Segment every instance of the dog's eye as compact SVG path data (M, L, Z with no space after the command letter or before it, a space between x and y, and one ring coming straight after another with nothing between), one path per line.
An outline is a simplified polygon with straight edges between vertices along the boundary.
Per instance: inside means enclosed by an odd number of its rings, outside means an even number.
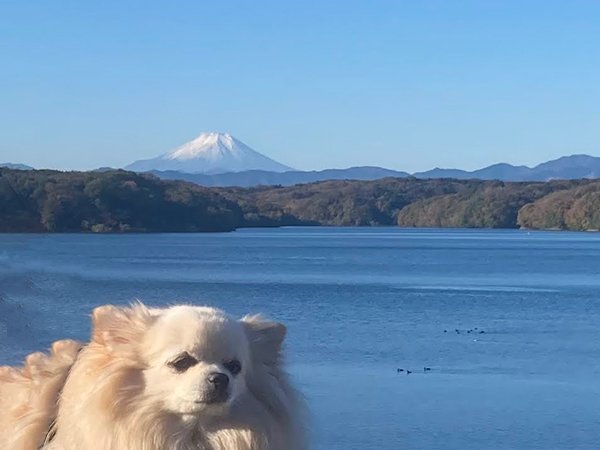
M196 359L187 353L183 353L174 360L167 364L176 371L180 373L184 372L198 363Z
M240 373L242 368L240 361L239 360L235 359L225 363L224 362L224 366L232 375L236 375Z

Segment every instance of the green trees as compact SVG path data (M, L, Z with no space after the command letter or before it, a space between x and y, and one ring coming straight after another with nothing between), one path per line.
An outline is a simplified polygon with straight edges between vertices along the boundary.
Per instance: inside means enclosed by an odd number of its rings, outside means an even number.
M386 178L373 181L352 181L348 180L328 181L285 187L276 186L245 189L221 189L229 198L238 202L246 214L252 212L252 217L259 218L255 223L260 226L266 222L282 225L315 224L345 226L374 226L395 225L399 211L406 206L420 199L446 193L457 192L470 183L453 180L424 180L397 178Z
M152 231L229 231L238 226L241 211L238 205L215 192L187 183L161 181L157 178L123 171L95 172L16 171L0 170L0 231L97 232Z
M161 180L151 175L141 175L120 170L99 172L18 171L0 168L0 232L172 232L227 231L243 227L301 225L444 227L565 229L580 230L600 229L600 181L585 180L518 183L473 180L389 178L372 181L328 181L287 187L275 186L251 188L207 188L187 182Z

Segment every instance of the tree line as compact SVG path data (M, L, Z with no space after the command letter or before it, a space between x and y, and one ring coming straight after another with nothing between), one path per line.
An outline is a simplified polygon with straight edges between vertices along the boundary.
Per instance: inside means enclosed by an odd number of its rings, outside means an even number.
M437 227L554 229L569 230L600 230L600 180L579 180L540 182L511 182L443 179L386 178L372 181L328 181L284 187L272 186L249 188L208 188L184 181L161 180L155 176L118 170L99 172L64 172L45 170L22 170L0 169L0 232L179 232L230 231L242 227L301 225Z

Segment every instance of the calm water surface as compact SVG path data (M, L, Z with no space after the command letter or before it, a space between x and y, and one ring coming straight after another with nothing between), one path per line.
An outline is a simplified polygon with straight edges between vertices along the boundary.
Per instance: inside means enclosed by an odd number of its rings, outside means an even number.
M287 348L290 371L308 398L312 413L313 448L319 450L378 449L598 449L600 441L600 234L500 231L304 228L270 230L244 230L227 234L99 235L0 235L0 364L17 362L28 352L46 347L55 339L68 337L86 339L89 333L89 312L94 306L110 302L123 304L137 298L154 305L183 301L215 305L239 316L249 312L263 312L289 325ZM413 370L411 375L396 372L398 368Z

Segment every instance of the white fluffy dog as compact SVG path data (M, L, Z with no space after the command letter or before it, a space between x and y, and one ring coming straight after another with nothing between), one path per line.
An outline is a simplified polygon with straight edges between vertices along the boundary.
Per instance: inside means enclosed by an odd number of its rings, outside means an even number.
M93 314L93 330L91 342L82 349L71 368L62 389L53 428L46 436L44 450L301 450L307 449L303 431L302 406L281 367L281 348L286 331L284 326L255 316L236 321L213 307L176 306L165 309L149 309L139 303L127 309L110 306L98 307ZM0 381L0 393L11 390L7 384ZM33 450L37 447L21 446L10 450Z

